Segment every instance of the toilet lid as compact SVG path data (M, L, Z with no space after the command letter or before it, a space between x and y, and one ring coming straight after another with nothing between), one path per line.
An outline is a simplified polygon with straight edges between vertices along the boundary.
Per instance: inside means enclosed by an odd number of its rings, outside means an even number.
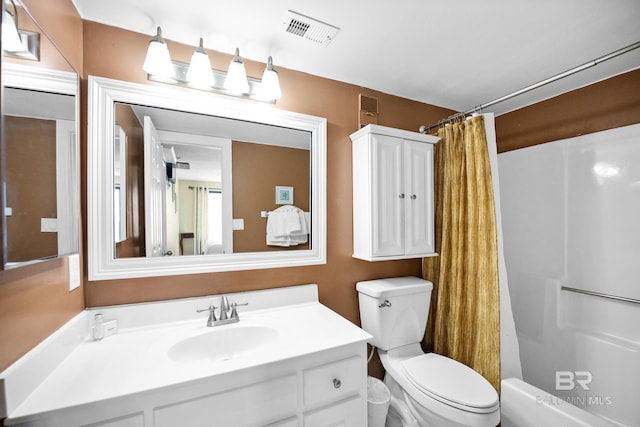
M434 398L444 403L474 412L487 412L493 410L498 405L498 394L487 380L474 370L463 364L453 360L433 353L429 353L406 360L403 365L408 378L412 384Z

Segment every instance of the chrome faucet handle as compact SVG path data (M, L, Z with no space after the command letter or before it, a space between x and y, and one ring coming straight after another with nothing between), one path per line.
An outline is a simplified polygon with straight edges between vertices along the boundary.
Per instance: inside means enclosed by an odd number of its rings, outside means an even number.
M207 326L210 327L214 326L214 322L218 321L217 320L215 314L215 310L217 307L211 304L208 308L204 309L198 309L195 311L199 313L202 312L209 311L209 316L207 322Z
M222 295L220 299L220 320L225 320L229 318L228 312L230 308L229 302L226 296Z
M231 304L231 312L230 317L231 319L238 318L239 318L237 311L237 306L246 306L249 304L247 303L240 303L242 304L236 303L235 302Z

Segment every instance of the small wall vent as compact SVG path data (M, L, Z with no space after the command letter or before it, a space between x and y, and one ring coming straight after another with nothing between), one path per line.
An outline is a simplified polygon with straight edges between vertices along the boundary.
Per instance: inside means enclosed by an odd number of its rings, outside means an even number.
M304 38L326 47L331 43L339 31L339 28L307 16L288 10L283 21L283 26L286 32L296 36Z
M366 96L359 94L359 123L361 128L369 124L378 124L378 102L377 98Z

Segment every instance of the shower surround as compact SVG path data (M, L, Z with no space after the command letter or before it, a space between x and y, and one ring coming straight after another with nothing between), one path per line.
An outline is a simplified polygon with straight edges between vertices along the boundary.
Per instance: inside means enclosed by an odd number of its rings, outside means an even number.
M621 426L640 425L640 412L636 400L640 392L640 385L635 379L640 378L640 287L636 279L640 276L640 170L640 125L633 125L499 154L499 161L505 255L524 380L560 398L555 404L571 403Z

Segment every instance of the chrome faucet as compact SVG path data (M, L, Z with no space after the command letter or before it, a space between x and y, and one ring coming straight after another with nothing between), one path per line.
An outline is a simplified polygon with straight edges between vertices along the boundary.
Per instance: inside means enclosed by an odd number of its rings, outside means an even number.
M247 306L248 303L239 304L234 302L230 304L226 296L220 296L220 306L219 317L216 319L215 310L218 306L211 305L206 309L198 309L195 311L200 312L209 311L209 316L207 322L207 327L217 326L239 322L239 316L237 312L237 306Z
M228 313L230 308L228 298L224 295L220 297L220 313L219 320L225 320L229 319Z

